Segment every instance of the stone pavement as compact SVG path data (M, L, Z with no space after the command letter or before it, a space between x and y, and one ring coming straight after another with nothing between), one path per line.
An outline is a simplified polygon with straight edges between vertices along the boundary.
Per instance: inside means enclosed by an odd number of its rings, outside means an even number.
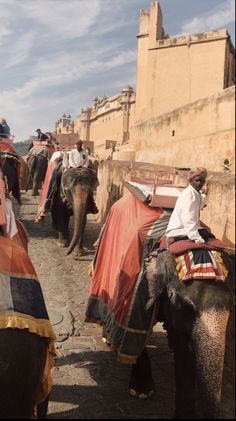
M138 400L129 396L128 389L130 366L118 363L107 345L102 342L101 327L95 324L85 323L84 318L88 294L89 283L88 268L94 256L93 242L97 239L100 228L93 216L89 218L86 229L84 245L88 248L87 254L76 260L73 255L67 256L66 250L57 246L55 233L52 229L50 215L45 219L45 225L36 225L33 221L37 212L39 198L30 196L31 191L22 194L23 205L15 211L27 227L30 239L29 246L29 253L41 283L47 308L57 336L56 344L57 354L56 364L53 370L53 379L54 383L49 404L49 419L171 419L174 411L174 378L173 355L167 344L166 334L160 324L156 325L148 346L151 359L156 390L153 396L148 400ZM223 398L223 419L229 419L234 418L232 390L227 382Z

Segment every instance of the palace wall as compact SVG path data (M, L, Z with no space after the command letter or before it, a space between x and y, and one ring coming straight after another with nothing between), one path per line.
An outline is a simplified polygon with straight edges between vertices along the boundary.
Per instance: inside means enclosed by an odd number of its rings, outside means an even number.
M165 165L170 165L180 167L188 167L200 165L205 166L212 171L223 171L223 163L226 158L231 164L230 169L234 173L235 163L235 85L215 94L186 105L169 112L135 125L131 129L131 139L130 146L136 151L135 156L136 161L147 162Z

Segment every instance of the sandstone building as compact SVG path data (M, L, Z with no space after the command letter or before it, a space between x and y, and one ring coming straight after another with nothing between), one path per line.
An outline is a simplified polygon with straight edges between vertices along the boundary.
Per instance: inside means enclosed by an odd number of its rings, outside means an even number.
M234 119L235 89L235 53L230 37L226 29L220 29L202 33L175 37L165 35L160 4L156 1L151 3L149 12L140 11L140 19L138 41L136 92L129 85L112 97L94 98L92 106L83 110L73 123L70 116L64 115L56 124L56 132L58 137L66 136L63 141L74 142L74 137L78 136L86 141L92 152L102 157L105 150L115 144L119 144L119 151L114 154L115 159L134 159L135 161L182 167L193 166L200 163L212 171L223 171L223 162L228 161L233 169L235 160L234 141L235 124Z

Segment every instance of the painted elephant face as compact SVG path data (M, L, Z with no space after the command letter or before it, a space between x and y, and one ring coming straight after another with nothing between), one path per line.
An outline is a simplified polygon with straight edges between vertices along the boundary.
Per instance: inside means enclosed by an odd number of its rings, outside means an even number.
M79 190L88 193L95 190L99 183L97 177L96 172L89 170L86 168L79 168L81 169L73 168L69 168L64 174L63 172L61 183L62 191L61 189L62 196L64 196L69 204L73 207L73 203L76 193L77 195Z
M71 168L62 174L61 183L61 188L60 193L62 200L67 206L73 210L74 220L73 236L68 249L67 254L71 253L77 245L79 250L83 249L82 242L83 244L83 237L86 221L86 217L88 206L88 198L93 191L97 187L98 183L96 172L90 170L86 168Z

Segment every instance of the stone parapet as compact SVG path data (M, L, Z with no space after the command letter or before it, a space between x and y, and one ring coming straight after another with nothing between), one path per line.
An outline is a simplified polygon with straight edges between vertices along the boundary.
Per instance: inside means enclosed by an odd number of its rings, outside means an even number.
M198 33L194 34L167 38L165 39L157 40L155 46L152 47L152 49L163 48L171 47L175 47L179 45L186 45L188 46L192 44L211 41L216 40L225 39L229 37L228 33L226 29L221 29L221 30Z

